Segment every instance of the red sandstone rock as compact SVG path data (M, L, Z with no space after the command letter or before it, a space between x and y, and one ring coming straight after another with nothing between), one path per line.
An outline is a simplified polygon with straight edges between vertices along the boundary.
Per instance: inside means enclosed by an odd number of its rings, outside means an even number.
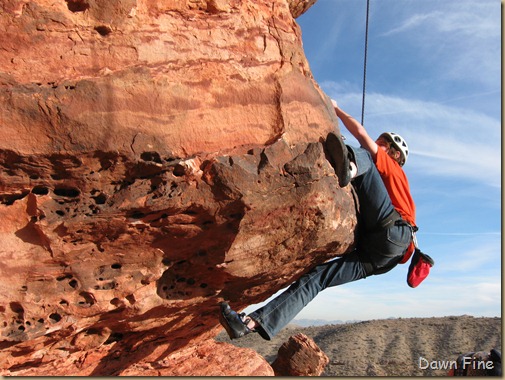
M0 4L0 108L2 135L0 142L0 310L0 375L133 375L163 367L162 373L193 374L207 362L208 368L197 373L268 373L262 361L252 356L250 366L243 365L244 352L221 347L211 355L209 340L220 330L217 317L219 300L229 300L237 310L262 300L288 284L313 265L345 252L354 244L355 211L350 189L339 189L336 175L326 159L321 141L337 124L331 105L312 78L301 45L300 31L293 17L306 10L314 1L249 0L8 0ZM242 372L224 372L228 365L218 353L224 352L230 362L241 363ZM186 370L177 370L168 358L185 358Z
M40 351L37 355L25 356L27 362L20 362L12 358L7 360L12 373L18 376L35 376L39 375L64 376L70 373L76 376L95 376L105 373L115 376L186 376L190 375L195 376L274 376L273 370L266 360L254 351L250 349L240 348L224 343L217 343L212 340L207 340L198 345L192 345L174 352L169 343L158 344L154 342L140 344L125 351L121 348L109 348L105 346L90 348L81 351L69 346L58 345L59 350L51 351L49 355L43 355Z
M276 376L320 376L324 370L325 366L329 363L329 359L326 355L316 344L312 339L301 333L290 337L288 341L283 344L279 349L277 359L271 364Z
M174 354L169 355L161 360L139 365L135 365L120 374L125 376L142 374L144 376L186 376L190 374L193 376L274 376L274 371L267 361L252 349L238 348L232 345L224 343L217 343L213 341L206 341L202 344L183 349Z

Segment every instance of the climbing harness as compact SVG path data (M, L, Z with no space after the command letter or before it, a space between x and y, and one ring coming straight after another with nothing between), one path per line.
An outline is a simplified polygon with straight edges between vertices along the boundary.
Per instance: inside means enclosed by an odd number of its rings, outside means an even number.
M410 287L415 288L429 275L431 267L434 267L434 260L428 255L422 252L419 248L416 233L418 231L418 227L407 222L401 216L395 209L389 215L379 222L376 228L379 230L387 229L394 225L404 225L410 228L411 232L411 244L400 261L398 263L406 263L410 258L411 260L407 275L407 283Z
M387 216L382 220L378 223L379 230L383 230L388 228L395 224L396 224L397 221L403 220L400 214L394 209L393 210L388 216Z
M367 0L366 17L366 23L365 40L364 61L363 85L362 98L362 106L361 125L364 125L364 114L365 104L366 82L366 74L367 64L368 36L369 16L370 0Z

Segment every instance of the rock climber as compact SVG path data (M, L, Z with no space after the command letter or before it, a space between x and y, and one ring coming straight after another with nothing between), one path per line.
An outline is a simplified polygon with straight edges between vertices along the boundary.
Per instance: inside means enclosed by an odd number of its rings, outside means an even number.
M351 183L355 190L359 199L358 232L356 247L352 252L328 262L316 266L297 280L285 291L265 305L247 316L233 311L226 301L221 303L220 321L232 340L256 331L265 339L269 340L274 336L286 325L323 289L380 274L388 272L406 257L411 255L414 250L412 242L415 229L415 205L411 195L408 181L402 166L406 163L409 153L407 144L400 135L390 132L382 133L375 142L360 123L344 111L332 100L333 106L337 116L348 130L361 144L360 148L346 146L340 137L333 133L328 134L325 144L329 159L338 177L340 187L344 187Z

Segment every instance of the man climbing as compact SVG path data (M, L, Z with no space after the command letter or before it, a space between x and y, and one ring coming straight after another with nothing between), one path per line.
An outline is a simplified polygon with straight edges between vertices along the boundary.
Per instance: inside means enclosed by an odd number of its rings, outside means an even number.
M346 147L341 138L332 133L327 136L325 145L332 165L338 177L340 186L345 187L351 182L358 196L360 206L357 243L355 250L337 259L318 265L294 282L288 289L265 305L247 316L234 312L226 302L221 303L220 322L233 340L252 332L257 332L265 339L270 340L302 310L321 290L367 277L388 272L406 257L410 257L414 248L412 243L413 231L415 227L415 206L411 196L408 182L402 167L408 159L408 148L403 138L395 133L382 133L375 142L359 122L339 108L336 102L332 100L335 112L349 131L361 144L361 148Z

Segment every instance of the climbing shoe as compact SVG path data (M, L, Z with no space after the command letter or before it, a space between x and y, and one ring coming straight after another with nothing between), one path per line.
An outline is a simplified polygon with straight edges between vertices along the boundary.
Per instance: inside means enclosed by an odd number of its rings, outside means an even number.
M334 132L330 132L326 139L326 146L329 157L330 163L334 169L339 181L339 186L342 188L348 185L351 180L351 172L349 156L347 148L342 139L338 137Z
M231 309L227 302L222 302L220 305L220 315L219 319L221 324L225 329L229 335L230 339L237 339L246 335L254 331L247 327L247 323L251 320L243 313L239 314Z

